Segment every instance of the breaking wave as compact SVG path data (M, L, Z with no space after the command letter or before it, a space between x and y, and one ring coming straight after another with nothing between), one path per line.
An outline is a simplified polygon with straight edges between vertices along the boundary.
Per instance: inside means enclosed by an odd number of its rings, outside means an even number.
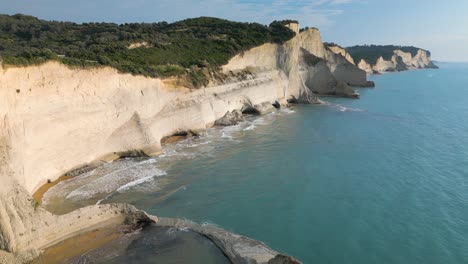
M335 104L327 102L324 105L328 106L332 108L341 112L367 112L367 110L356 108L346 107L339 104Z
M49 204L55 197L62 201L67 200L74 202L99 204L107 200L120 193L124 193L139 187L137 190L153 192L161 188L157 179L166 176L169 169L174 162L201 157L212 157L215 148L221 147L241 142L242 137L247 133L260 127L271 124L278 116L295 113L294 110L284 108L259 117L251 116L247 117L245 121L233 126L223 127L215 127L207 130L196 137L192 137L170 144L164 145L162 154L155 158L146 159L138 158L126 158L107 163L93 170L58 184L47 192L44 197L44 204L54 206Z

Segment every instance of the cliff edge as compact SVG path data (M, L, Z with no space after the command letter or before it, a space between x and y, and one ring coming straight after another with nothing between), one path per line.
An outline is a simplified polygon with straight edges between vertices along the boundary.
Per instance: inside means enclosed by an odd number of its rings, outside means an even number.
M19 262L29 261L45 248L87 230L110 224L149 221L146 214L128 205L99 205L83 208L65 215L54 215L44 210L31 196L42 185L83 166L93 166L95 162L105 162L133 153L151 156L161 152L161 138L183 131L208 129L218 120L235 111L254 109L259 112L271 111L276 107L298 102L311 103L319 102L317 95L330 95L350 97L358 96L350 86L368 86L365 72L353 65L345 58L328 50L322 43L318 30L313 29L298 33L299 25L290 25L297 36L282 44L264 44L237 55L222 67L222 79L214 72L206 72L211 77L207 85L199 89L192 89L176 78L152 78L121 73L111 67L81 68L68 67L58 62L48 62L33 66L0 68L0 204L0 261L14 257Z

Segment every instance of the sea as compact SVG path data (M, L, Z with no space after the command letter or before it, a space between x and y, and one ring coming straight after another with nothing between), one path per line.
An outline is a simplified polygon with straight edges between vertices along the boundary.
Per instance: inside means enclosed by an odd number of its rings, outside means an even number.
M294 256L304 263L468 263L468 63L440 63L437 70L418 70L369 76L377 87L358 89L361 99L325 98L323 105L300 105L282 109L259 117L252 117L237 126L210 129L198 136L164 146L163 154L155 158L124 159L110 163L54 187L45 195L45 204L52 211L60 213L89 204L128 202L156 216L183 218L203 224L216 225L226 229L264 242L277 251ZM140 254L149 254L146 248Z

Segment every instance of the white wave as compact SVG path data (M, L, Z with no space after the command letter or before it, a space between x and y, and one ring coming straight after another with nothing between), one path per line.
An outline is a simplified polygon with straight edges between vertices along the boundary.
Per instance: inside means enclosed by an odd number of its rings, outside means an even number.
M221 136L223 138L233 139L233 137L232 136L228 134L223 132Z
M135 180L124 185L120 187L115 191L119 192L123 192L133 187L141 184L147 182L152 181L154 178L154 176L148 176L143 178Z
M253 124L243 129L244 131L251 130L255 129L257 127Z
M221 129L221 131L223 134L226 133L230 134L234 132L240 131L242 128L242 123L232 126L227 126Z
M211 221L205 221L200 224L200 225L206 227L204 226L215 227L219 228L219 225L216 224Z
M110 194L105 197L101 199L96 202L96 205L99 205L103 202L108 199L113 195L111 194Z
M120 164L117 163L118 169L104 175L96 179L86 182L66 195L66 199L89 199L94 197L98 197L104 194L110 194L122 188L127 185L135 185L143 179L148 179L148 177L153 177L166 175L166 172L157 168L151 163L155 163L150 159L142 162L134 163L133 165L122 168ZM124 165L129 163L127 161Z
M280 112L282 113L291 114L296 112L297 111L287 108L281 108Z
M137 165L148 164L154 164L158 161L154 158L150 158L152 159L148 159L138 163Z
M188 232L191 230L187 227L178 227L178 229L177 227L178 231L184 232Z
M195 156L195 154L194 153L190 153L174 150L165 150L159 157L159 158L163 158L180 157L186 157L191 158Z
M341 110L339 111L346 112L366 112L366 110L361 109L357 108L353 108L343 107L339 109Z
M159 155L159 158L162 158L174 156L178 154L179 153L175 150L172 149L168 150L170 149L165 149L161 155Z
M338 111L343 112L367 112L367 110L356 108L352 108L343 106L339 104L334 104L326 102L324 105L331 107L338 110Z
M278 111L274 111L273 114L259 117L248 117L246 121L241 122L237 125L220 128L214 128L206 131L198 137L185 139L174 144L169 144L164 147L163 152L159 157L144 160L132 158L117 160L111 163L108 163L93 170L76 177L70 182L63 182L64 188L56 188L58 191L49 196L55 197L60 196L66 199L76 200L99 199L97 205L109 199L115 194L124 192L136 186L147 184L151 185L155 178L159 176L167 175L166 171L157 168L155 164L162 166L171 165L173 161L189 159L203 155L208 156L213 154L213 147L219 144L229 144L242 141L237 137L243 135L243 131L256 129L260 126L270 124L278 115L294 113L296 111L285 108ZM351 111L356 109L349 108L349 109L344 108L344 111Z
M252 124L256 125L260 125L265 123L265 119L262 117L263 118L258 118L253 121Z
M211 141L206 141L204 142L196 143L188 145L185 147L192 148L200 146L205 145L212 143Z

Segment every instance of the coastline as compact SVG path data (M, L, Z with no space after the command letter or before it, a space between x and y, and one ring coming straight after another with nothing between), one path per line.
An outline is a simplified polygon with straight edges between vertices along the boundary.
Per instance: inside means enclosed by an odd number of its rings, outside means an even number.
M44 252L31 262L31 264L59 264L66 260L78 257L94 249L97 249L114 241L131 232L135 232L134 228L127 226L115 224L111 224L101 228L86 232L65 240L59 243L45 249Z
M2 121L0 129L0 171L5 183L0 189L0 248L26 259L34 258L41 251L68 238L86 233L91 230L131 221L136 224L154 222L155 218L127 204L95 205L79 209L65 215L53 215L32 199L41 200L47 190L83 170L89 169L104 161L111 161L122 157L155 156L161 152L162 139L191 131L201 131L210 128L219 120L225 118L230 119L233 112L250 113L265 113L293 102L300 103L319 103L317 95L330 94L346 97L357 96L349 83L367 85L366 74L350 64L341 56L326 50L321 41L319 31L311 29L297 34L295 38L281 45L265 44L235 56L221 69L227 78L219 82L212 81L207 87L194 90L184 87L174 87L165 80L123 74L112 68L84 69L71 69L56 62L48 62L41 65L19 68L0 69L0 80L4 85L0 91L0 117ZM232 253L237 262L259 258L261 263L280 255L263 244L261 252L252 256L237 252ZM205 232L197 226L186 223L182 225ZM228 252L231 244L225 245ZM247 239L249 246L254 242ZM176 221L173 226L181 224Z
M77 229L73 228L68 228L67 232L62 234L62 238L58 240L48 241L47 244L39 247L40 251L49 247L49 246L68 238L77 236L87 232L91 229L101 228L105 228L110 225L118 224L124 222L127 217L133 215L121 210L123 217L119 217L109 222L102 222L98 225L92 225L88 223L82 223L81 227ZM50 188L71 177L70 175L87 168L94 167L96 163L102 163L103 158L98 158L78 167L73 170L63 174L56 181L50 182L40 186L34 194L34 199L40 200L45 192ZM83 210L78 210L82 213L75 211L69 214L60 217L66 222L70 219L74 218L79 220L81 217L85 218L94 215L102 216L106 219L105 214L102 214L102 209L109 206L90 206L88 212L83 212ZM130 151L123 151L119 153L115 152L111 152L107 154L98 156L103 156L106 161L110 161L122 157L140 155L140 154L147 155L144 147L142 152L134 148ZM49 213L44 211L39 205L31 207L35 214L39 213L50 218ZM270 111L267 109L275 109L271 104L265 105L256 107L262 111ZM241 102L237 108L240 112L245 105ZM30 252L26 254L32 257L38 253ZM43 227L32 228L34 234L35 230L42 229ZM23 206L17 209L27 209L27 206ZM61 221L54 220L53 222L60 224ZM55 233L59 234L61 230L56 230ZM83 224L85 224L88 228L83 228ZM30 247L35 247L34 244L30 244ZM53 179L53 177L46 177L49 179ZM37 218L44 218L43 215ZM223 116L219 115L219 119ZM34 238L34 236L30 236L30 238ZM114 205L108 205L111 207Z
M41 205L42 205L42 201L45 193L51 188L55 186L61 182L71 179L73 177L66 175L62 175L56 180L55 181L46 183L38 188L32 195L33 199Z

